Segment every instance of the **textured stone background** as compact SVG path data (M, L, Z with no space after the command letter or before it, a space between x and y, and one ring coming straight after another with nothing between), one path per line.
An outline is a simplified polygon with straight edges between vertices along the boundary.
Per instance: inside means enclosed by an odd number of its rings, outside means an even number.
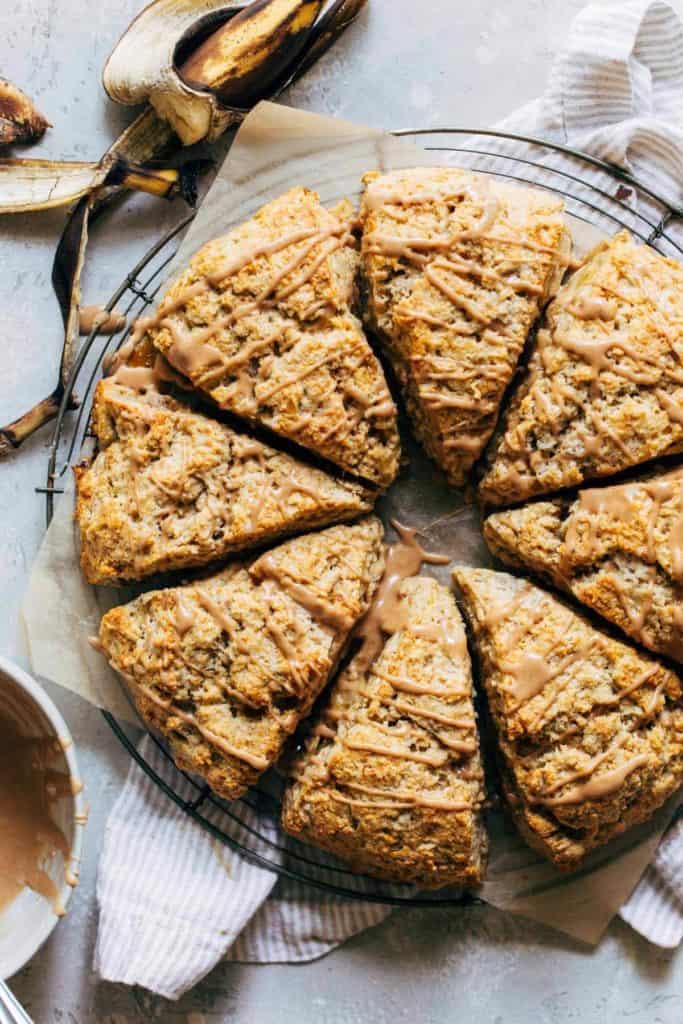
M482 907L458 911L403 911L326 958L311 965L260 967L220 966L191 994L175 1005L117 986L98 984L90 969L97 922L93 887L106 814L121 784L127 761L99 715L76 698L58 691L56 697L75 733L92 808L82 879L68 916L32 964L13 980L13 987L39 1024L134 1024L151 1019L202 1024L224 1021L317 1024L378 1024L403 1021L437 1024L474 1021L514 1024L570 1022L606 1024L625 1018L631 1024L679 1024L683 1017L683 958L653 949L617 922L599 948L591 952L549 931ZM285 99L297 106L385 127L488 124L538 93L581 0L372 0L370 9L331 54ZM131 113L106 101L99 79L105 57L131 17L142 7L141 0L21 0L0 5L0 72L29 90L55 126L30 155L80 159L96 159L129 119ZM60 345L60 322L49 280L52 252L64 215L57 212L2 220L2 272L0 276L0 422L7 422L53 387ZM27 574L44 527L44 502L32 489L45 481L45 433L0 466L0 651L23 659L17 613ZM130 267L182 210L146 199L133 199L95 229L84 286L85 302L105 300Z

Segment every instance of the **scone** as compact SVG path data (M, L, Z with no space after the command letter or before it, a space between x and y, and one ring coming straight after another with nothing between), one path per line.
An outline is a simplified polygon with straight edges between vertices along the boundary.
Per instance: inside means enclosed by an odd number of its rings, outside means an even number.
M570 241L563 217L563 202L549 192L509 185L496 179L455 168L435 167L366 174L361 213L363 227L362 264L368 322L383 344L399 379L417 437L455 486L462 485L470 468L483 450L493 430L501 402L531 328L546 300L557 288L568 261Z
M126 681L144 722L166 736L178 767L204 777L213 790L227 799L237 798L277 759L283 744L309 709L332 673L354 625L367 608L383 569L382 525L371 516L354 525L341 525L285 542L250 564L233 563L220 573L189 585L147 593L104 614L98 638L105 656Z
M371 664L362 649L337 680L303 753L294 763L294 778L285 793L281 823L287 832L336 854L358 871L389 881L413 882L426 889L450 884L475 885L482 879L488 846L481 816L484 789L472 693L472 677L462 621L449 590L431 578L414 576L400 583L399 597L405 607L404 626L388 638Z
M484 534L491 551L509 564L526 567L568 592L650 649L683 662L683 468L626 484L580 491L576 501L539 501L522 507L493 514L484 522Z
M350 232L353 210L347 201L328 211L320 203L316 192L297 187L264 206L250 221L199 249L187 269L170 285L155 316L139 321L134 339L143 345L151 341L171 365L223 408L300 445L353 474L381 487L389 486L399 467L399 444L395 408L380 365L350 308L358 259Z
M479 569L462 568L454 571L478 647L482 675L502 757L503 788L514 820L525 840L563 870L575 870L589 852L633 825L647 819L683 783L683 715L680 677L653 659L603 633L550 594L515 576Z
M77 467L77 518L80 531L82 569L89 583L111 584L140 579L155 573L205 565L236 551L262 544L287 534L352 518L371 509L375 495L361 484L339 480L186 407L167 396L156 394L143 396L108 379L97 386L92 423L101 449L91 464Z
M620 232L611 241L600 244L562 288L549 308L525 376L509 406L503 430L493 449L489 466L479 488L483 502L496 505L507 504L581 484L585 480L607 476L663 455L683 451L683 265L631 240L627 232Z

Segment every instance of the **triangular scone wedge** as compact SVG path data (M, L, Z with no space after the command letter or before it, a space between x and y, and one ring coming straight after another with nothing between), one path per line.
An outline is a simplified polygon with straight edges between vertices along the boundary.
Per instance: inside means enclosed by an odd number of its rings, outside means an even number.
M371 509L375 494L358 483L342 481L240 433L167 397L153 394L143 397L106 379L97 386L92 422L101 449L91 464L76 467L77 496L76 515L80 530L82 569L89 583L114 584L172 570L204 565L239 550L260 545L283 535L348 519Z
M620 232L610 241L599 245L560 291L548 309L526 375L512 399L501 435L492 451L490 465L480 485L481 498L489 504L507 504L581 484L585 480L607 476L663 455L683 451L683 265L631 240L627 232Z
M650 649L683 662L683 468L626 484L580 491L577 501L538 502L489 516L484 524L484 534L490 549L505 562L527 568L551 580Z
M681 679L657 661L604 634L549 593L513 575L463 567L454 572L480 655L481 672L501 751L503 785L512 815L525 840L565 871L576 868L590 851L649 816L683 783L683 717Z
M362 263L369 325L380 337L397 373L417 437L455 486L461 485L492 434L501 402L531 328L546 300L556 291L567 264L570 240L563 216L563 202L549 192L514 186L457 168L440 167L367 174L360 215L363 224Z
M391 636L368 668L362 650L333 685L331 697L294 767L294 779L286 791L281 824L291 834L334 853L360 871L386 880L415 883L426 889L451 884L474 885L482 881L488 844L480 810L485 795L472 695L471 670L462 621L449 590L431 578L415 577L402 581L398 594L406 607L405 626Z
M135 340L150 340L170 363L223 408L315 452L349 472L384 488L389 485L398 471L399 445L395 408L380 365L350 307L358 258L351 234L352 206L346 201L333 210L324 209L314 191L296 187L262 208L251 220L201 248L166 293L155 316L139 322Z
M99 638L104 655L127 682L137 708L146 723L167 737L175 761L181 768L204 777L215 792L228 799L237 798L279 757L283 743L305 716L334 669L354 624L367 608L383 568L382 526L371 516L354 525L334 527L286 542L251 564L234 563L218 574L186 586L146 593L130 603L110 610L102 619Z

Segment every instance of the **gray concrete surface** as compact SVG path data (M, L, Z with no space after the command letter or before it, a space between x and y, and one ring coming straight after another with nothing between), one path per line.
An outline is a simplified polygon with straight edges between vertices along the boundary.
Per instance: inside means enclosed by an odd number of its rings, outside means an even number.
M62 691L54 693L76 736L93 811L87 835L82 881L68 916L39 955L11 984L39 1024L138 1024L149 1019L190 1024L312 1022L319 1024L369 1024L404 1021L438 1024L457 1022L610 1024L622 1018L633 1024L679 1024L683 1018L683 957L657 951L617 921L597 951L589 951L549 931L480 906L461 911L403 911L322 960L309 965L268 967L220 965L197 989L175 1005L140 992L97 982L90 968L96 929L95 878L104 821L125 773L126 759L97 712ZM298 106L386 127L488 124L538 93L581 0L481 0L470 4L448 0L372 0L370 9L337 47L286 99ZM23 0L0 5L0 72L30 91L55 126L31 155L81 159L97 158L132 115L107 101L98 80L105 56L131 17L142 7L141 1ZM60 345L60 322L49 279L53 248L64 217L60 211L3 220L0 284L0 422L8 421L53 387ZM32 489L45 481L46 432L0 466L0 651L24 660L17 631L19 602L44 526L44 502ZM181 214L180 208L133 198L95 229L84 285L85 302L104 300L146 247Z

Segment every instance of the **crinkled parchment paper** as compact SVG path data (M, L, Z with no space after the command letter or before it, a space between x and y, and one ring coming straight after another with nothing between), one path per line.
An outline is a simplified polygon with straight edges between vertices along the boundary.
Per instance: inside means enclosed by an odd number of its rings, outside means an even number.
M169 272L171 277L202 244L252 215L261 206L293 185L306 185L318 191L323 203L331 204L345 196L358 200L361 174L370 169L392 169L426 163L453 162L447 153L428 153L394 137L337 120L266 103L260 104L242 125L228 156L182 244ZM68 482L33 568L23 609L33 671L127 720L136 720L116 676L87 642L96 633L103 610L130 597L126 591L86 586L78 566L78 540L73 521L74 483ZM639 879L672 812L669 805L646 825L633 830L595 855L577 875L564 876L526 847L500 813L490 813L492 842L488 876L481 895L492 904L547 924L585 942L595 943ZM463 493L449 488L407 435L404 443L411 463L378 509L387 522L392 516L421 529L428 539L428 547L445 552L458 564L487 565L490 560L478 526L476 511L466 505ZM573 222L578 248L585 249L601 237L596 228ZM449 570L434 568L434 574L447 583Z

